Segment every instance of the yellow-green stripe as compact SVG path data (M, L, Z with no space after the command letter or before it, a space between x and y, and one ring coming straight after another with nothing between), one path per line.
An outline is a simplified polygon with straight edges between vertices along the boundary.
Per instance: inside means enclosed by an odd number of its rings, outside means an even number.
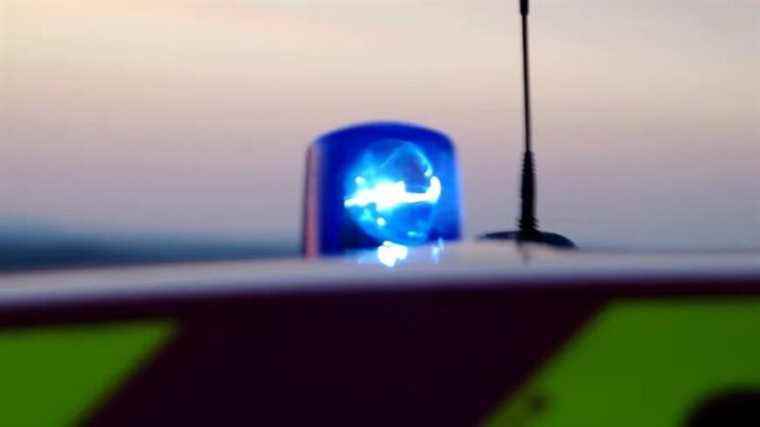
M680 427L703 400L716 393L747 389L760 390L760 299L693 299L678 300L640 300L615 302L546 364L529 383L494 413L484 424L490 427L518 426L523 427L572 426L598 427Z
M106 400L109 393L114 391L152 352L172 334L173 328L171 322L132 322L128 323L35 328L0 331L0 425L19 427L56 426L67 426L75 424L90 411Z

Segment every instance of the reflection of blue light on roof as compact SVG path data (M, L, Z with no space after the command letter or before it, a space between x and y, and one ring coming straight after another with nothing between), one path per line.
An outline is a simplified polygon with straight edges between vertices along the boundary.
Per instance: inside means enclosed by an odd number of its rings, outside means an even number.
M346 262L361 264L380 264L390 268L402 268L405 264L414 265L430 265L439 264L443 258L446 247L442 238L431 242L427 245L413 247L394 243L389 241L385 241L371 250L361 250L353 252L353 256L345 258Z
M382 140L377 148L370 147L358 164L348 175L346 181L346 196L343 201L343 205L353 220L364 232L380 241L387 241L402 244L418 244L427 242L434 218L436 206L444 190L440 178L434 174L433 166L427 156L416 146L409 142L397 140Z
M397 244L386 241L377 248L377 257L380 263L388 267L394 267L397 263L406 259L409 251L406 246Z
M442 252L444 251L445 245L443 240L439 238L435 245L434 244L431 248L431 258L433 262L437 264L440 260Z

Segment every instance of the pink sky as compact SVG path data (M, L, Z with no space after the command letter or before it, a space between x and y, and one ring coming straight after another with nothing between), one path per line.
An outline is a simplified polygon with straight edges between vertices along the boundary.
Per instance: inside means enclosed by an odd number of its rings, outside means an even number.
M303 160L306 145L320 133L358 120L393 119L417 122L450 133L460 150L467 234L513 226L516 213L521 110L517 1L287 0L235 0L103 1L3 0L0 14L0 216L30 216L94 228L254 235L262 233L296 236L299 230ZM540 178L540 219L547 228L564 232L580 242L633 241L644 246L671 232L676 245L752 245L760 239L760 168L759 5L755 0L589 1L535 0L532 20L536 140ZM728 232L710 232L712 222L731 225Z

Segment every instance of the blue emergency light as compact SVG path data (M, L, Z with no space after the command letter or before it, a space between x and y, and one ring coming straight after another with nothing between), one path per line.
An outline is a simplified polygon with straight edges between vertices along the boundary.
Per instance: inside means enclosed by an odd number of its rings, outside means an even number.
M440 240L454 240L460 237L459 183L453 144L448 137L439 132L413 125L396 123L369 123L337 130L324 135L315 141L308 150L307 161L303 243L305 255L336 254L355 249L386 247L390 245L418 245Z

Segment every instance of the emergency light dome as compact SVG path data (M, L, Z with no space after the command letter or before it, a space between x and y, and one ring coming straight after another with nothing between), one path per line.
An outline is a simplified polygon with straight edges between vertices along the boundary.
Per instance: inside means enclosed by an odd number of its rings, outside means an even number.
M460 235L459 187L453 143L442 133L412 125L393 123L370 123L334 131L319 138L308 150L304 222L304 250L307 255L336 254L352 249L376 248L385 244L418 245L433 241L458 239Z

